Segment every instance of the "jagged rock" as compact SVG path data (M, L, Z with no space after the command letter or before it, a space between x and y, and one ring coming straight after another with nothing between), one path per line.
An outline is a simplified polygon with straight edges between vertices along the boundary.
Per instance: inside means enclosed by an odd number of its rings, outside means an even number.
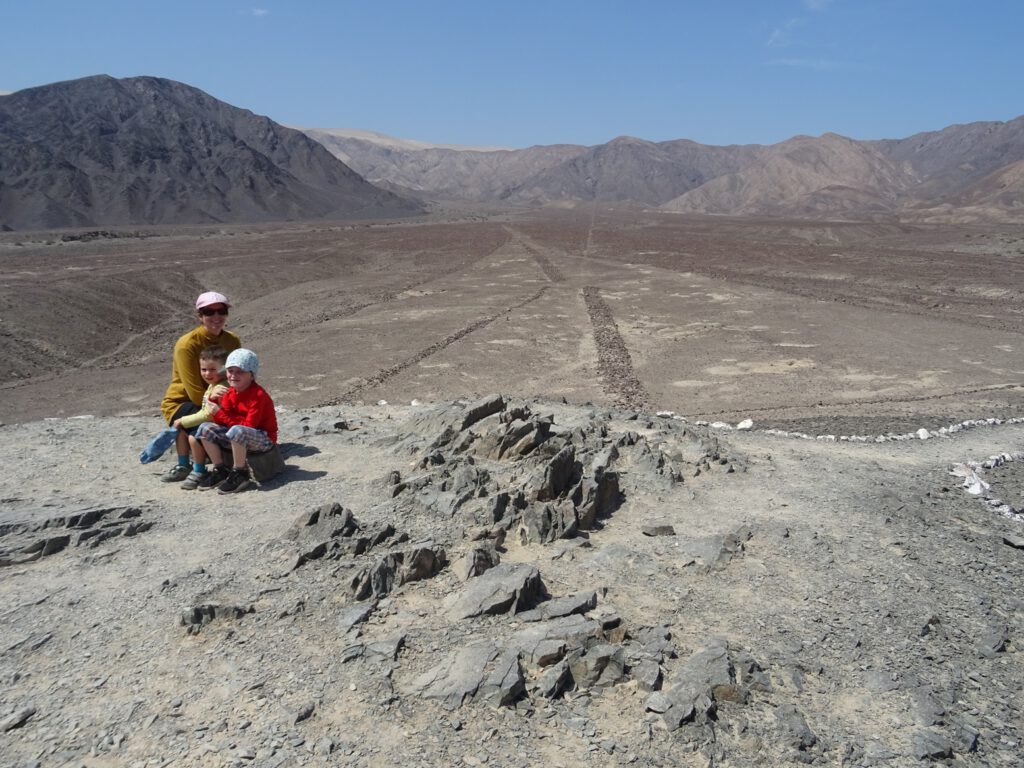
M530 661L535 665L539 667L546 667L563 659L568 649L566 642L562 640L549 639L540 641L532 650L529 657Z
M777 723L783 742L799 751L804 751L817 744L817 737L810 729L803 714L792 705L781 705L776 713Z
M519 614L519 620L526 622L541 621L575 614L584 613L595 608L597 604L597 597L596 592L584 592L552 599L541 604L536 608Z
M733 661L737 684L751 691L770 692L772 688L770 679L758 663L747 652L741 651L735 654Z
M400 651L404 645L406 636L406 632L398 632L383 640L365 644L363 652L363 655L391 661L397 660Z
M618 474L611 470L611 466L619 457L619 451L615 445L611 445L597 453L591 462L588 473L579 482L577 486L570 494L577 509L582 529L593 529L596 520L610 516L621 503L621 494Z
M534 498L538 501L550 501L559 498L577 481L582 468L580 464L576 459L574 447L570 444L563 447L548 463L544 469L543 478L539 486L534 493Z
M16 728L23 726L36 712L35 707L23 707L10 715L0 722L0 733L5 733Z
M564 500L556 504L536 504L529 506L521 513L518 535L522 544L539 543L549 543L560 538L572 538L578 533L578 521L575 508L570 501Z
M545 699L554 699L572 687L572 678L568 664L563 660L553 666L547 668L531 685L531 691L534 696Z
M554 655L561 659L565 649L583 647L586 643L603 640L604 636L600 623L579 614L574 614L560 618L531 624L515 633L509 641L509 646L519 649L524 660L536 666L541 666L552 663ZM564 649L559 653L558 648Z
M353 513L336 502L325 504L303 513L296 520L286 534L289 539L310 538L325 540L333 538L350 536L359 530L359 525Z
M468 537L470 541L480 541L487 540L492 547L496 549L501 547L506 539L506 529L496 526L478 527L468 532Z
M314 749L314 754L324 757L330 756L334 750L336 745L333 739L329 737L324 737L316 742Z
M362 658L365 652L366 648L365 644L361 643L357 643L343 647L339 656L341 663L348 663L357 659Z
M525 694L525 683L517 652L505 650L492 662L491 669L481 684L474 698L485 702L494 707L509 706Z
M487 673L488 664L500 656L499 648L489 642L485 641L467 646L457 651L442 663L422 674L409 685L409 692L433 699L438 699L443 707L450 710L456 709L476 693Z
M333 559L343 556L360 555L392 538L397 531L389 524L381 524L361 535L354 535L360 532L360 528L354 517L349 513L321 519L313 528L331 536L328 540L320 542L297 555L291 569L296 570L310 561L326 557ZM396 539L395 544L407 541L407 534L401 534Z
M505 406L504 398L499 394L493 394L483 398L475 403L467 407L460 426L460 430L464 430L486 417L499 412L503 410Z
M70 534L63 534L45 538L33 543L23 550L26 554L33 554L38 552L41 557L45 557L60 552L70 544L71 538Z
M312 702L308 702L299 708L296 712L293 721L296 724L304 721L310 718L313 714L315 710L315 704Z
M953 748L955 752L962 754L968 754L977 751L980 734L979 730L969 723L965 722L962 718L955 718L952 723L954 728L953 743Z
M372 597L382 597L403 584L432 577L447 564L445 552L431 541L406 549L392 551L381 557L372 565L364 569L351 579L348 592L357 600L362 600Z
M550 437L551 421L535 420L532 424L532 429L524 434L510 446L504 449L502 453L502 458L517 458L529 455L539 446L545 443Z
M500 558L498 554L493 548L486 546L479 546L472 549L457 560L452 567L453 572L458 576L460 580L465 581L473 577L479 576L500 563Z
M598 644L574 652L566 658L574 681L578 689L588 689L592 687L606 687L619 683L624 677L624 652L620 646L607 644Z
M655 691L647 699L645 703L645 710L661 714L665 713L673 706L673 702L663 693L659 691Z
M547 595L538 570L533 566L522 564L501 564L469 582L461 595L455 595L449 605L448 613L454 619L463 619L486 614L516 613L530 608Z
M996 627L991 627L983 636L978 646L979 654L986 658L992 658L997 654L1005 652L1009 638L1009 628L1005 625L1001 625Z
M195 634L204 626L215 620L236 620L247 614L255 613L253 605L246 606L209 604L203 604L184 610L180 617L180 625L185 626L190 634Z
M919 760L939 760L953 757L952 743L944 735L933 730L923 730L914 734L912 741L913 754Z
M651 660L645 660L630 666L630 676L636 681L640 690L651 692L656 691L661 687L662 679L662 672L659 664Z
M730 661L728 643L722 638L714 638L708 646L697 651L688 658L681 668L674 673L664 689L664 694L672 704L663 714L665 724L672 730L687 722L694 721L701 723L715 718L716 700L744 702L746 697L745 691L736 684L733 667Z
M676 534L674 527L670 525L647 525L640 528L643 535L651 537L668 536L675 536Z
M351 631L360 624L364 623L376 607L376 602L369 602L352 606L343 611L338 620L338 627L341 633L345 634Z

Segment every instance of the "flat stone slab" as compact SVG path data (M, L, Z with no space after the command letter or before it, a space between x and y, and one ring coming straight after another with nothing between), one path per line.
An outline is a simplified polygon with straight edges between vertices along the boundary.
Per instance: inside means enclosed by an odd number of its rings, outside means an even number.
M499 564L478 577L469 581L462 593L453 596L448 606L448 615L455 619L463 619L483 615L511 614L532 607L544 596L544 589L539 570L533 566L524 564Z

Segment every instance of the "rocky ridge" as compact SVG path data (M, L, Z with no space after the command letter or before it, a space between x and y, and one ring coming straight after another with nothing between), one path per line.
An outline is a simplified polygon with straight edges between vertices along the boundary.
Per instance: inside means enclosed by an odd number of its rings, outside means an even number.
M17 485L2 481L5 552L40 548L23 537L47 531L84 530L124 518L119 500L133 498L148 529L106 538L86 553L87 539L38 559L7 559L1 588L10 640L0 651L0 713L6 750L22 764L104 761L138 765L291 765L461 762L468 765L670 765L751 764L894 765L939 761L967 765L1013 765L1019 752L1017 691L1024 676L1017 657L1022 611L1013 576L1022 563L1013 521L993 514L947 483L947 458L1020 437L1018 423L945 434L935 439L864 444L790 440L752 430L718 431L665 416L493 396L471 403L281 413L287 472L256 491L235 497L184 491L94 454L98 441L140 442L155 419L78 419L19 425L33 443L48 445ZM102 514L69 514L101 494L115 502ZM1013 477L1003 477L1002 495L1020 493ZM824 465L830 469L826 494L815 477ZM51 486L56 466L65 466L61 485Z

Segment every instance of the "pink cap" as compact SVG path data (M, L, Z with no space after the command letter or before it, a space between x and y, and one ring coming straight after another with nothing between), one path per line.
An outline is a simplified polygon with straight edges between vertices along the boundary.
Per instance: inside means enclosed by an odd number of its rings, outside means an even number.
M220 303L228 307L232 306L225 295L217 292L209 291L211 292L205 292L199 295L196 301L195 307L197 310L207 306Z

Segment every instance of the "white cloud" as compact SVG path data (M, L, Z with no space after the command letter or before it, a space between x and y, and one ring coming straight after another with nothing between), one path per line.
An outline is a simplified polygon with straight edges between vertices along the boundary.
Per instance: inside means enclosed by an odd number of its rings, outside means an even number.
M14 92L9 91L1 90L0 91L0 96L7 95L9 95Z
M250 11L252 15L258 17L266 16L270 14L270 12L268 9L260 8L254 8Z
M786 47L792 43L792 31L807 22L805 18L797 17L788 20L772 31L765 43L766 47Z
M815 11L820 11L825 9L831 4L832 0L803 0L803 4L808 10Z

